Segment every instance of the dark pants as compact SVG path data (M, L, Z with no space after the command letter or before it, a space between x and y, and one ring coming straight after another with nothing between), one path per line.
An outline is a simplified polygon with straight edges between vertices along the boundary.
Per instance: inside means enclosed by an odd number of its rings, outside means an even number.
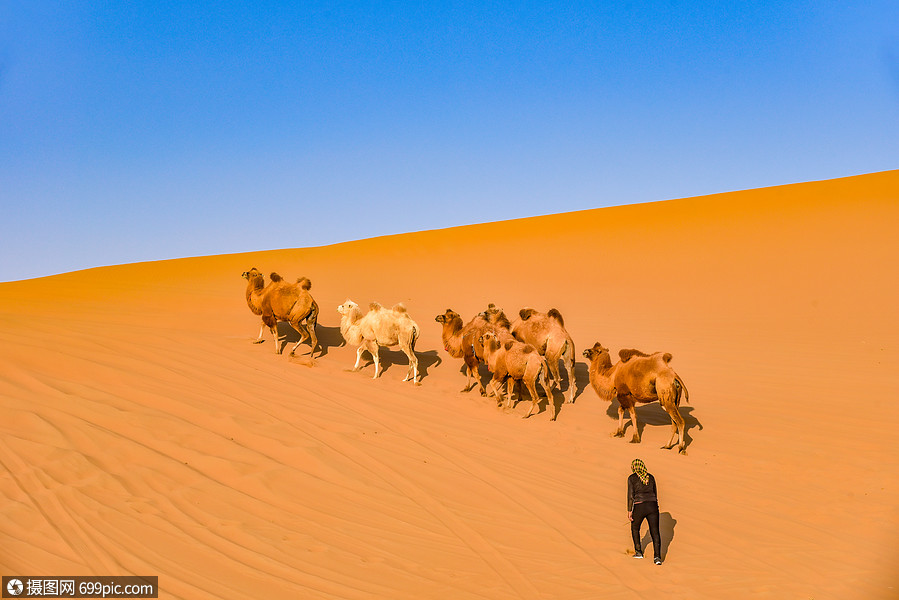
M661 544L659 524L660 520L658 503L654 501L649 502L643 502L634 504L632 514L631 528L635 552L642 552L640 530L644 518L648 521L649 529L654 549L654 557L661 559Z

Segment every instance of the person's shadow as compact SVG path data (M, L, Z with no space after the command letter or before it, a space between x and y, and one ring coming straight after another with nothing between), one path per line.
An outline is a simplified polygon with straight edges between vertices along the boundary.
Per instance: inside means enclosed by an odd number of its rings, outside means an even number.
M660 525L659 523L661 542L661 556L664 562L667 556L668 549L674 537L674 532L677 521L673 518L669 512L662 512L660 515ZM641 539L642 546L645 552L651 546L652 542L648 527L646 532Z

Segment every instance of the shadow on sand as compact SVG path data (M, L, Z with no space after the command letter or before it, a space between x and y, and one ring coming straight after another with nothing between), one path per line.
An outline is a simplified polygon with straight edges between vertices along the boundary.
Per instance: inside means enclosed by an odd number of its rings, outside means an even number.
M638 428L642 438L646 425L671 427L671 418L657 401L651 403L638 405L636 409ZM689 448L692 442L689 432L693 427L698 427L700 431L704 428L701 423L692 413L695 408L681 404L678 409L685 422L684 431L685 448ZM617 422L619 403L616 399L611 402L606 412L608 416ZM624 434L624 439L629 439L632 435L627 432L631 426L629 414L625 411Z
M317 324L315 330L319 345L320 351L316 358L327 356L329 347L342 347L345 343L340 333L339 327L330 327ZM288 322L281 321L277 323L278 332L282 346L282 351L291 349L302 337L300 333L291 326ZM311 353L308 341L297 348L297 352L299 355Z
M439 356L437 350L421 351L414 351L418 359L419 382L426 377L430 368L435 367L441 364L442 360ZM389 349L382 347L379 352L382 374L388 370L393 364L409 365L409 359L403 351ZM369 353L364 353L368 359L362 368L367 366L373 364L373 360Z
M667 556L669 547L674 537L674 532L677 521L673 518L669 512L660 512L660 519L661 555L663 562ZM648 528L641 538L641 544L645 552L651 546L652 540ZM646 522L644 520L644 527Z
M576 401L579 396L590 386L589 375L589 365L583 362L575 362L575 379L576 389L574 397Z
M400 364L408 367L409 360L405 353L400 350L392 350L387 348L381 347L379 353L381 368L381 376L395 364ZM438 354L437 350L431 350L427 351L414 351L418 359L419 383L427 376L430 368L440 365L442 361ZM359 369L360 371L374 364L374 360L370 353L366 351L363 355L362 362ZM345 370L350 371L354 370L350 368Z
M560 374L562 379L561 388L557 387L553 388L552 399L553 413L557 418L561 408L565 403L566 395L570 384L567 371L560 367ZM574 401L582 394L585 388L585 382L589 386L589 379L586 365L575 362L575 388ZM493 393L490 386L492 374L484 363L480 363L478 367L477 380L487 389L488 397L492 397ZM517 382L515 386L515 403L522 401L530 402L530 396L525 386ZM548 400L544 394L544 390L538 385L538 394L541 398L538 414L545 412L549 407ZM459 362L460 383L467 382L467 368L464 363ZM477 392L479 388L476 382L472 381L472 388L467 392ZM507 387L504 383L503 394L507 394ZM524 398L520 393L520 389L524 389ZM465 393L464 386L458 390Z

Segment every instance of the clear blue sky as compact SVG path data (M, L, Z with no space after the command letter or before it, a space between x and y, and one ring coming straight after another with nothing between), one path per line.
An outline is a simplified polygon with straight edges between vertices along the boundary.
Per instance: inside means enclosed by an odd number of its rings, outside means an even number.
M59 2L0 0L0 282L97 266L187 256L318 245L401 232L845 176L899 168L899 1L713 2L327 2Z

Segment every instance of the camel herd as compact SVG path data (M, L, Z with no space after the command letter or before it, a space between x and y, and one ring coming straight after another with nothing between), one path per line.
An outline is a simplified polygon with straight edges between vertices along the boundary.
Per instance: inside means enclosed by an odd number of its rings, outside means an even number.
M467 380L463 393L477 385L482 396L493 395L500 406L513 407L515 388L526 387L532 403L524 419L539 409L538 383L546 396L551 420L556 418L552 392L555 387L562 389L559 362L567 372L566 402L573 403L575 391L575 348L559 310L553 309L543 313L531 308L522 308L515 322L511 322L501 309L491 304L466 323L452 308L434 318L442 326L441 337L445 350L451 357L462 359ZM641 442L635 410L636 405L658 401L671 418L672 434L664 448L669 449L677 445L679 452L685 454L685 422L679 411L680 400L689 401L689 394L681 378L669 365L672 355L668 353L647 354L635 349L620 350L618 362L613 365L609 350L597 342L582 354L589 362L589 380L597 395L607 401L617 400L619 420L614 436L624 437L626 410L633 426L632 444ZM304 277L290 284L276 273L271 273L267 285L262 273L254 267L241 275L247 280L246 301L251 311L263 320L256 343L262 343L266 326L273 334L276 353L281 354L281 343L277 328L278 321L288 322L301 336L290 352L293 356L301 343L308 343L313 357L319 346L315 330L320 308L311 295L311 281ZM340 332L346 343L356 347L355 372L361 368L363 353L371 354L375 367L374 379L382 373L378 348L399 346L409 359L409 368L404 380L420 385L418 361L414 348L421 330L401 303L387 309L377 303L371 303L366 313L354 302L350 299L336 308L340 316ZM483 363L492 375L488 388L482 383L478 368Z

